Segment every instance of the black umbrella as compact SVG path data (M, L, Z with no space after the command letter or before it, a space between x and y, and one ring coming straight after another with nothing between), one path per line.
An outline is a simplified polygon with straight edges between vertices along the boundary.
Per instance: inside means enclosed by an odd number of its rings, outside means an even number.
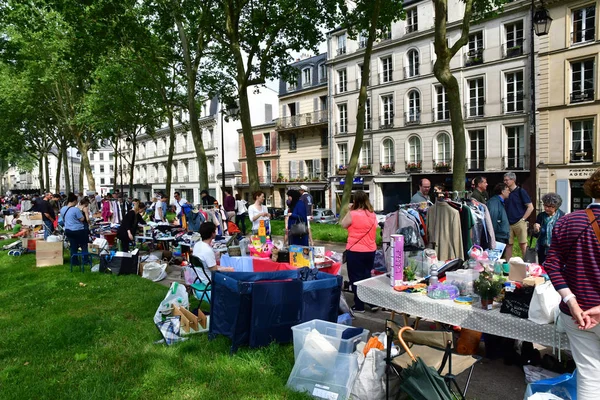
M400 331L398 336L401 344L414 362L411 366L403 369L401 373L402 382L399 387L414 400L451 400L453 397L443 378L435 369L425 364L422 359L414 356L406 344L402 337L403 330L414 330L410 327L403 327Z

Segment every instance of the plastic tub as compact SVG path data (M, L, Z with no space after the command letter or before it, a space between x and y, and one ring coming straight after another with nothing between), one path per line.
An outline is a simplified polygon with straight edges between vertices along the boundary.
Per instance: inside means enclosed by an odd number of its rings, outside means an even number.
M358 362L356 354L347 354L339 353L326 364L324 364L313 358L309 352L305 351L301 351L297 357L294 367L287 382L287 386L293 390L301 392L306 392L316 398L344 400L349 398L359 369Z
M460 295L467 295L474 294L473 281L477 280L479 276L479 272L471 269L462 269L460 270L454 271L446 273L446 279L445 283L453 285L459 288Z
M292 327L295 359L298 360L298 355L304 346L307 335L315 328L339 353L351 353L355 351L356 344L362 341L367 342L369 335L369 331L364 329L362 333L348 339L341 339L343 332L350 327L346 325L329 322L316 319Z

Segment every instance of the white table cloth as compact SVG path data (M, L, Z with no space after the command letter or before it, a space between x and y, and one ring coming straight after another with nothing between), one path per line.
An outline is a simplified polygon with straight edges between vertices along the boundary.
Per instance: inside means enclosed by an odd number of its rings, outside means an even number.
M542 325L508 314L500 313L499 306L496 304L493 310L486 310L468 305L462 305L450 300L435 300L421 294L412 294L395 291L390 285L390 279L385 274L356 283L358 297L364 302L399 312L419 317L499 336L527 341L548 346L559 346L558 338L560 334L561 347L568 347L568 341L565 334L556 333L554 324Z

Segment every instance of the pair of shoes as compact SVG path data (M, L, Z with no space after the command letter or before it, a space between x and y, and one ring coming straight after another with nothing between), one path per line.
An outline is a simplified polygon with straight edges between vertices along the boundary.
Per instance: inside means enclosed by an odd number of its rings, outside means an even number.
M363 308L362 310L356 309L353 305L351 308L354 313L365 313L365 311Z
M370 309L371 312L376 312L381 308L378 306L371 306Z

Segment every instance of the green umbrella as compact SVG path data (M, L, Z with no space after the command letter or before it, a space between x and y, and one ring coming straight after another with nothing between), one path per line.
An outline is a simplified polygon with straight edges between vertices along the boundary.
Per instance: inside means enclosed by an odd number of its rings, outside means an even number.
M401 373L402 382L399 387L414 400L449 400L454 399L444 380L435 369L425 364L421 358L416 359L402 338L402 332L407 329L413 329L409 327L403 327L400 331L398 336L401 344L414 362L411 366L403 369Z

